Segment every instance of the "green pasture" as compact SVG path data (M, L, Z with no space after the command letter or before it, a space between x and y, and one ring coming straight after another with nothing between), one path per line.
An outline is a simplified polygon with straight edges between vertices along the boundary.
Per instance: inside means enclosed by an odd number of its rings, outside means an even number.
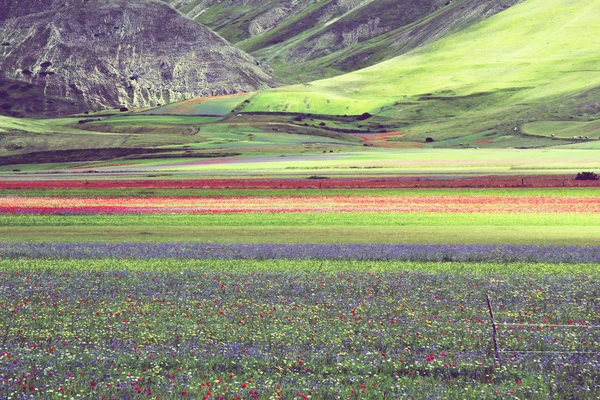
M587 141L589 140L584 140L574 144L559 147L565 149L579 149L592 150L596 150L600 149L600 141L598 140L593 140Z
M332 213L322 212L265 213L199 214L131 214L61 215L37 215L33 214L13 215L0 215L0 227L6 228L29 227L112 227L185 227L192 228L215 227L299 227L343 227L370 226L407 227L416 228L421 226L446 227L456 226L461 227L483 226L512 228L522 226L549 227L564 227L575 226L600 228L600 215L587 213L445 213L391 212L381 213L364 211L366 212L338 212Z
M597 245L600 241L600 217L593 214L511 214L417 213L364 213L222 214L200 215L173 214L151 215L74 215L67 216L47 215L0 215L0 237L2 241L75 242L188 242L233 243L323 243L350 244L356 243L383 244L403 243L408 244L499 244L552 245Z
M347 271L360 271L376 273L399 271L421 272L429 274L476 275L498 274L503 275L521 274L542 275L574 275L581 274L597 276L600 270L592 264L525 263L461 262L417 262L395 261L368 261L354 260L350 261L332 260L287 260L283 259L261 260L221 260L217 259L205 260L161 259L88 259L84 260L62 259L0 259L0 270L6 272L40 271L73 273L79 271L129 271L174 273L194 270L207 271L229 271L243 273L259 272L310 273L318 272L327 273L335 273Z
M131 242L190 242L223 243L342 244L482 244L505 245L552 245L593 246L600 244L600 226L560 226L560 231L554 231L555 226L529 226L507 227L479 226L416 226L356 226L316 226L272 227L268 226L224 227L155 226L147 227L120 227L116 226L90 227L69 227L39 226L34 228L24 227L0 227L0 238L5 241L32 242L104 242L108 243Z
M319 136L289 134L285 132L271 131L245 124L231 124L224 123L220 124L211 124L200 127L196 135L203 141L199 143L190 144L191 148L210 148L221 147L219 148L270 145L294 145L306 143L334 143L349 144L337 139ZM281 149L283 154L287 149Z
M115 116L102 119L75 126L74 127L84 130L95 132L128 133L143 133L151 134L163 130L167 133L183 133L181 125L188 125L192 126L202 124L219 121L222 117L174 116L169 116L133 115L131 116Z
M525 124L523 127L524 132L532 135L545 136L547 137L553 135L559 138L588 137L594 140L598 140L600 133L600 120L590 121L592 122L568 121L541 121Z
M600 170L600 158L594 151L553 149L416 149L369 149L368 150L316 155L303 155L291 157L261 157L255 156L214 159L212 163L200 163L193 159L138 160L130 167L125 166L100 168L104 172L115 168L121 171L146 171L193 172L201 176L301 176L308 177L312 175L340 176L405 175L495 175L575 174L584 170Z
M203 99L195 99L174 103L144 111L143 114L163 115L212 115L223 116L229 114L238 105L252 95L249 92L248 94L221 96Z
M185 155L181 152L223 149L225 153L246 154L290 154L308 152L318 153L328 150L322 146L334 145L336 149L350 146L361 140L335 133L325 132L317 128L292 126L288 129L276 118L263 121L258 117L250 121L240 120L234 117L225 122L221 122L222 117L157 115L137 115L110 116L99 118L62 118L42 120L19 119L0 117L0 157L22 155L24 160L29 153L87 149L160 148L172 149L174 153L167 156L172 158L174 154ZM24 171L39 170L53 166L37 166L27 160L23 163L16 160L1 168L6 171L17 169ZM38 164L47 164L54 159L56 163L74 161L69 166L76 166L78 160L57 153L38 160ZM99 160L114 159L107 164L123 164L122 157L111 157L109 152L98 152ZM126 162L136 163L133 159L156 159L155 155L144 156L139 154L134 157L125 157ZM193 158L215 157L212 153L206 156L196 152ZM91 154L86 160L93 166L96 161ZM54 167L61 169L60 163ZM31 160L35 161L36 157L32 155Z
M44 123L33 119L23 118L17 118L5 116L0 116L0 133L5 133L11 131L20 131L41 132L45 132L47 128Z

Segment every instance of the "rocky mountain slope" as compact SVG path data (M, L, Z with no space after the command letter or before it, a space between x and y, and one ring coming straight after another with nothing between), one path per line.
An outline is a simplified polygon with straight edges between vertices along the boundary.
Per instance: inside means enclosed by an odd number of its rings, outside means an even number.
M291 0L287 1L263 0L162 0L170 3L192 18L205 24L237 45L273 67L287 81L307 81L319 77L331 76L373 65L460 30L476 22L487 18L512 6L522 0Z
M86 109L113 107L146 107L199 97L254 90L276 85L278 80L255 59L203 26L185 17L167 4L157 0L26 0L20 1L0 0L0 69L3 79L19 81L42 88L45 96L68 99Z

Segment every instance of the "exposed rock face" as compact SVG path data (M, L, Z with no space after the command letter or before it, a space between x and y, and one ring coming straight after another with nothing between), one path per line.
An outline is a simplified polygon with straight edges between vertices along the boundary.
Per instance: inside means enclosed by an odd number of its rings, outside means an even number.
M277 79L254 59L205 27L185 17L164 2L151 0L0 0L0 70L6 78L30 83L44 88L45 94L74 100L90 109L121 106L132 107L153 106L192 98L255 90L277 84Z
M327 74L351 71L375 64L457 31L469 25L498 13L523 0L281 0L164 0L199 22L204 23L243 49L272 64L275 69L289 70L287 64L297 65L296 72L305 70L305 77L314 79L320 70Z
M307 30L328 22L359 6L375 1L374 0L242 0L163 0L181 11L191 18L205 24L221 34L228 40L235 43L254 37L267 35L277 28L285 28L274 35L273 41L282 41L303 33ZM269 42L270 38L264 40Z

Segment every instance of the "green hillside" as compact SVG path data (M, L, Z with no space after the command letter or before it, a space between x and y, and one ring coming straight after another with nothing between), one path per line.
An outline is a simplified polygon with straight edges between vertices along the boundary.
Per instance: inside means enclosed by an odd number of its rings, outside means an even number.
M309 86L298 85L279 88L263 92L252 101L251 111L265 110L268 104L290 104L286 111L305 112L309 108L316 113L341 114L348 113L377 112L381 107L391 105L407 96L435 93L458 96L504 89L516 89L511 98L526 101L582 90L600 84L600 55L597 51L600 46L600 3L593 0L529 0L507 11L449 38L430 45L422 49L363 70L330 79L315 82Z
M397 119L402 125L412 127L418 134L445 131L448 137L465 135L497 128L504 123L518 129L519 123L547 119L558 119L576 116L585 121L600 112L597 91L591 89L600 86L600 23L600 3L593 0L528 0L452 36L372 67L337 77L308 84L283 87L261 92L252 98L245 111L278 111L337 115L370 113Z

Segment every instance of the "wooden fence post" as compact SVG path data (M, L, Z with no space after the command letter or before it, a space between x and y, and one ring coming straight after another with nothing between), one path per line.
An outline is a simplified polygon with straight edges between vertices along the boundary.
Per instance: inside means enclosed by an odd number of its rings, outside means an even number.
M492 324L493 331L492 335L495 353L495 357L501 366L502 362L500 358L497 342L497 328L494 317L490 299L488 294L486 293L485 295L489 312Z

